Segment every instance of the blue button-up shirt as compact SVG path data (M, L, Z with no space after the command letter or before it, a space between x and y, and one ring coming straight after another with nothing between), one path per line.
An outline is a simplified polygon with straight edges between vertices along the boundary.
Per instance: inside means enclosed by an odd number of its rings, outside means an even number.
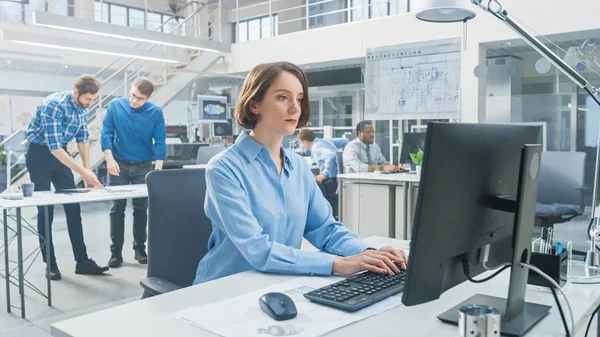
M65 91L47 96L37 108L35 113L28 127L26 138L30 143L34 144L47 145L50 150L54 150L64 148L74 137L78 143L88 141L89 137L88 126L88 115L87 110L81 108L76 102L72 91Z
M129 99L125 97L121 97L113 100L109 105L106 115L103 122L101 140L102 150L111 149L114 158L118 159L138 162L149 161L153 159L160 160L165 160L166 156L166 129L164 117L162 109L154 103L147 101L139 109L133 109L130 104Z
M200 262L196 272L195 284L254 269L266 272L290 274L306 274L331 275L335 255L348 256L362 253L368 246L342 224L333 218L331 207L320 191L308 164L301 156L283 148L284 164L280 175L268 151L245 132L241 132L234 145L211 159L206 169L207 187L205 205L206 216L212 221L212 232L208 242L208 252ZM322 252L311 252L300 249L303 237Z
M337 149L343 149L348 144L349 140L344 138L334 139L325 139L315 138L312 144L311 151L311 155L313 162L317 164L320 174L323 174L329 178L336 178L338 171L338 164L336 156Z

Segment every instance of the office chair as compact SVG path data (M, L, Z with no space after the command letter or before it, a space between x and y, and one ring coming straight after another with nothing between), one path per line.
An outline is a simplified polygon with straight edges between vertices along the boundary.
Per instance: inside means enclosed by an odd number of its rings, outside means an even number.
M338 168L338 174L343 174L344 169L343 162L343 151L336 151L336 156Z
M225 149L225 146L222 146L216 145L214 146L203 146L198 148L196 160L196 164L207 164L212 157L221 152Z
M552 227L556 224L567 222L576 217L583 214L585 208L584 195L586 188L584 187L585 167L586 154L582 152L542 152L541 165L540 164L538 193L536 209L536 226L547 227Z
M208 250L207 243L212 230L211 222L204 213L204 205L206 185L205 178L205 168L199 169L180 169L157 171L151 171L146 178L149 202L148 213L148 262L147 277L139 283L144 291L142 298L150 297L189 286L193 283L198 263Z

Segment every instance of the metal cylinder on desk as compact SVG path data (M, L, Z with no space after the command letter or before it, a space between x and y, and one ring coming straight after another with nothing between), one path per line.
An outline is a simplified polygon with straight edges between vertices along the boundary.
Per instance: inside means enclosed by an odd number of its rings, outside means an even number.
M469 336L474 337L493 337L500 336L501 319L501 315L499 311L493 307L478 305L472 305L465 305L459 308L459 328L460 336L465 337Z

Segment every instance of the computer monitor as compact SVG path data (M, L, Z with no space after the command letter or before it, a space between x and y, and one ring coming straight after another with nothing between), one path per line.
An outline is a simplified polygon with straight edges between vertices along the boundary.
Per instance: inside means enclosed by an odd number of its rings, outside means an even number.
M458 323L458 307L464 304L480 304L494 307L502 313L502 334L521 336L546 315L551 307L524 302L528 270L519 266L520 262L528 262L529 258L537 192L537 177L542 149L541 145L527 145L537 143L540 127L534 126L483 124L429 123L426 136L427 148L424 152L424 159L411 238L410 256L402 302L408 306L415 305L438 299L443 292L467 280L463 267L463 259L467 258L471 278L486 270L479 261L479 254L489 248L489 259L486 265L492 267L504 263L512 264L508 299L499 298L477 294L437 317L444 322Z
M228 118L226 123L215 123L213 126L214 132L214 136L217 137L224 137L233 135L232 120Z
M425 150L425 139L426 133L405 133L403 137L400 157L399 162L400 164L411 163L412 161L410 157L410 153L417 153L419 148Z

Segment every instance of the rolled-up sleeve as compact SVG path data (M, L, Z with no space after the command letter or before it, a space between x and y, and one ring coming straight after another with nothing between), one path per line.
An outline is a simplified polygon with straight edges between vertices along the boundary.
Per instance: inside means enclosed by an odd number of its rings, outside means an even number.
M62 106L56 103L50 102L49 104L41 108L40 120L43 127L45 139L50 150L54 150L59 149L63 147L62 138L64 130L63 129L62 120L64 112Z
M311 252L298 249L276 242L272 241L268 234L263 233L263 229L253 214L250 201L240 182L230 171L218 166L209 166L206 171L207 190L206 195L208 207L207 214L215 226L221 227L234 245L253 268L265 272L289 274L306 274L331 275L334 256L323 252Z
M343 159L344 165L348 166L355 172L368 172L368 165L360 160L360 147L358 143L354 142L350 142L345 148L343 154Z

